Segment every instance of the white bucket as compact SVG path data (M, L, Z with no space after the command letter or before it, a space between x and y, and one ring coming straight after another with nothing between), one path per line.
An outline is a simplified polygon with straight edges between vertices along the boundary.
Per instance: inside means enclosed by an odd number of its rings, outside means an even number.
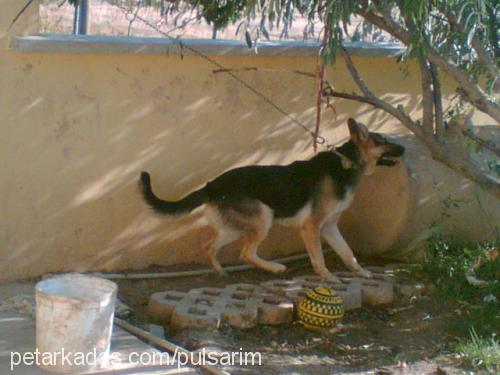
M99 368L106 364L109 358L110 344L114 314L117 285L113 282L95 277L91 277L79 274L67 274L40 281L36 286L36 343L39 353L38 362L39 366L50 371L66 373L70 373L91 371Z

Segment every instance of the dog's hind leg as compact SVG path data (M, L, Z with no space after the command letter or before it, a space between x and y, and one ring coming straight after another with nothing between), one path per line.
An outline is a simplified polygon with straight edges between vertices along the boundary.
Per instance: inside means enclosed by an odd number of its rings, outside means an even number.
M365 277L371 277L371 272L362 268L359 264L357 260L349 246L341 234L338 228L336 220L331 222L327 222L323 227L321 232L322 236L326 239L328 243L332 248L339 256L346 266L351 270Z
M275 273L285 272L286 266L277 262L265 260L258 256L258 247L266 237L271 227L273 219L273 214L271 209L263 204L260 204L259 212L246 220L243 235L245 239L243 248L240 257L242 261L252 264L259 268Z
M203 247L203 251L211 267L219 274L226 276L226 274L217 258L218 251L224 246L237 240L241 235L241 230L228 226L225 222L223 215L217 207L213 205L208 205L205 209L204 215L208 222L211 230L210 238L205 243Z
M203 250L211 267L218 273L224 276L227 276L220 263L217 258L217 252L224 246L236 240L240 237L240 233L234 230L223 228L218 230L214 228L213 233L209 239L208 239L203 247Z

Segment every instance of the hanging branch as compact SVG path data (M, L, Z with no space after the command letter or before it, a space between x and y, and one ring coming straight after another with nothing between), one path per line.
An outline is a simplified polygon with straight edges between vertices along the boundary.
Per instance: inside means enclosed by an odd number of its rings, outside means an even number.
M340 54L344 59L351 76L364 95L363 96L338 92L330 88L330 92L331 96L364 102L372 105L387 112L395 117L419 138L423 141L425 140L425 136L420 125L416 122L408 115L404 111L402 106L395 107L389 103L379 98L373 94L359 74L353 63L352 59L343 45L340 49ZM327 96L329 92L325 92L324 95Z

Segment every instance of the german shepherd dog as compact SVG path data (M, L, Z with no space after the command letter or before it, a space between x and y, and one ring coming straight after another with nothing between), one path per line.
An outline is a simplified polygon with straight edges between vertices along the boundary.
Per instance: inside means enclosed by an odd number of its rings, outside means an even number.
M325 280L338 282L337 278L326 268L321 245L321 236L335 250L347 267L365 277L371 277L370 272L362 268L339 231L337 224L341 213L350 205L355 190L362 176L373 174L376 165L393 166L404 152L404 147L390 142L378 133L369 132L366 126L350 118L348 122L350 140L337 149L337 153L329 151L322 152L306 161L296 161L286 166L247 166L230 170L217 177L198 190L177 201L163 201L152 192L150 174L142 171L140 181L144 200L158 213L169 215L186 214L205 203L204 214L213 230L213 234L204 246L204 251L215 272L224 273L217 259L217 252L223 246L243 237L244 243L240 256L241 260L268 271L276 273L285 271L286 267L279 263L262 259L257 254L259 245L266 237L275 219L284 224L298 226L314 270ZM349 159L351 167L347 168L342 162L342 156Z

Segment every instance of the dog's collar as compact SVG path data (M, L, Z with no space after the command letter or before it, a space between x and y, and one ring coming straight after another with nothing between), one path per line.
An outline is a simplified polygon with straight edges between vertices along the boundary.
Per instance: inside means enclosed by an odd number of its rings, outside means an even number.
M335 154L340 157L342 167L347 170L350 169L356 169L360 167L359 163L354 162L354 161L342 153L338 151L334 146L330 147L329 151L334 153Z

